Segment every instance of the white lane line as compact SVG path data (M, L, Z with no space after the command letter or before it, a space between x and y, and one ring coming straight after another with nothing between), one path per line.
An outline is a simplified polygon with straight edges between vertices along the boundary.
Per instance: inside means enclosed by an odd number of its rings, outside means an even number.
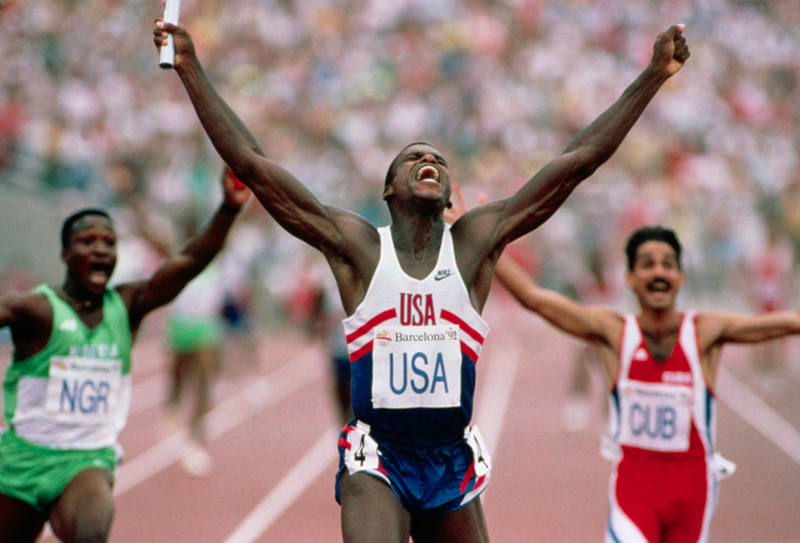
M165 375L162 373L150 377L133 385L132 397L136 401L132 401L129 412L129 417L162 404L166 396L167 380Z
M507 334L496 344L504 346L501 354L494 349L490 352L486 362L488 366L477 412L474 419L480 431L490 455L495 454L502 430L512 389L514 385L521 354L520 343L515 334ZM481 495L481 502L485 505L491 483Z
M337 431L332 429L321 436L313 447L271 491L223 543L254 543L283 513L337 458L336 449L331 445L335 442ZM520 345L512 334L503 341L503 356L491 357L494 363L489 365L482 390L480 406L475 418L490 454L498 443L521 354Z
M336 446L337 430L331 428L324 432L312 447L272 489L225 541L225 543L251 543L257 540L305 491L322 473L326 472L338 457Z
M727 406L796 462L800 465L800 433L788 422L772 409L760 398L723 367L719 367L715 393Z
M315 366L316 349L310 346L297 357L266 376L257 377L239 393L216 407L206 415L207 430L209 439L215 439L255 415L260 411L276 403L303 386L322 376ZM125 462L117 471L114 489L114 496L118 496L136 486L179 460L188 436L186 429L182 428L131 460ZM48 522L40 540L44 543L54 537ZM155 377L146 381L152 381L155 387ZM138 402L134 393L133 399Z
M297 357L266 376L254 378L251 383L240 392L217 406L206 415L206 426L209 439L213 440L246 421L260 411L274 404L314 380L323 377L316 369L315 356L316 349L308 348ZM121 466L117 473L114 494L117 496L136 486L178 460L187 436L186 429L181 429Z

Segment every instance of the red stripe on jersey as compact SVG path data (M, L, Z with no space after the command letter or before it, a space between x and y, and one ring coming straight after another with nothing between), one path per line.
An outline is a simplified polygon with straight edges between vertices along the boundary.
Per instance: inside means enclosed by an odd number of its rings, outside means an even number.
M338 445L345 448L349 450L351 449L351 444L345 439L340 437L338 440Z
M364 356L372 350L373 345L373 341L371 340L361 348L354 352L350 354L350 363L355 362Z
M465 322L453 313L443 309L440 315L443 319L459 326L461 330L465 331L467 334L481 345L483 344L485 338L482 336Z
M476 364L478 359L478 355L461 339L461 347L462 353L466 355L472 362Z
M397 316L396 308L394 309L387 310L379 314L372 318L359 328L350 334L346 336L347 343L350 343L368 332L377 325L382 323Z

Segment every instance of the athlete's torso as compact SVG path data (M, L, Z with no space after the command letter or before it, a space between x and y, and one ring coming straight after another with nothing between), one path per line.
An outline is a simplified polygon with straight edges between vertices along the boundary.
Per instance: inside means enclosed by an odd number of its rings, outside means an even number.
M403 272L396 255L389 226L380 228L381 244L380 260L365 297L353 315L343 320L352 370L352 401L355 417L371 426L371 433L377 437L412 443L463 438L464 429L471 419L475 379L475 368L488 327L472 306L456 263L450 229L446 226L436 267L425 279L417 280Z
M683 314L676 344L670 356L662 362L656 361L648 350L637 317L626 314L618 374L610 396L610 413L611 435L621 447L624 454L658 454L673 458L682 457L708 457L713 453L715 420L713 396L706 384L701 369L694 312L688 311Z
M23 360L18 360L15 352L3 384L5 421L19 437L38 444L61 449L91 449L113 446L127 418L131 390L130 373L132 338L127 309L117 290L106 290L103 300L103 320L91 331L73 310L50 286L42 285L35 290L45 295L53 310L53 323L49 341L41 351Z

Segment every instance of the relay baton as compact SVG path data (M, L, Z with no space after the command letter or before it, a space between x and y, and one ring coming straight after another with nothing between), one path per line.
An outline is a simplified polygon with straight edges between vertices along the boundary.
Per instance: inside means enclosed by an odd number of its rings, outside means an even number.
M160 47L159 62L159 66L163 69L172 69L174 62L175 51L174 42L174 36L170 33L168 36L168 44ZM179 24L180 0L165 0L164 22L177 25Z

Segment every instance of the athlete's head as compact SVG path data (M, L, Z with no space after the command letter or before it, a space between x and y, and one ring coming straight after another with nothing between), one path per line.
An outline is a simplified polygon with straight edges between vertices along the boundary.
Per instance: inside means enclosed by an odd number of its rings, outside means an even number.
M634 291L642 308L657 310L665 310L673 308L679 291L686 279L680 264L681 246L674 232L658 225L639 229L630 237L626 247L628 261L627 284Z
M441 153L428 143L422 142L415 142L404 147L391 163L385 177L384 198L388 204L396 195L404 195L413 196L418 201L436 203L443 202L446 207L450 207L450 197L451 191L448 166Z
M110 215L104 210L97 208L84 208L72 214L65 219L62 225L61 234L61 245L63 250L69 247L72 235L76 231L80 230L82 226L86 228L87 221L80 221L86 217L93 216L104 217L113 229L112 221Z
M102 209L88 208L72 214L64 221L61 232L62 252L62 260L67 264L67 281L75 283L94 293L101 293L105 288L116 265L116 236L110 216Z
M628 270L633 271L638 250L641 245L649 241L660 241L669 244L674 251L677 264L679 269L681 269L681 257L682 247L675 233L670 229L659 226L647 226L637 230L629 237L626 247L627 262Z
M394 179L398 167L406 151L410 148L417 145L426 146L431 146L426 142L419 141L406 145L396 156L391 163L387 171L385 178L385 187L391 184Z

